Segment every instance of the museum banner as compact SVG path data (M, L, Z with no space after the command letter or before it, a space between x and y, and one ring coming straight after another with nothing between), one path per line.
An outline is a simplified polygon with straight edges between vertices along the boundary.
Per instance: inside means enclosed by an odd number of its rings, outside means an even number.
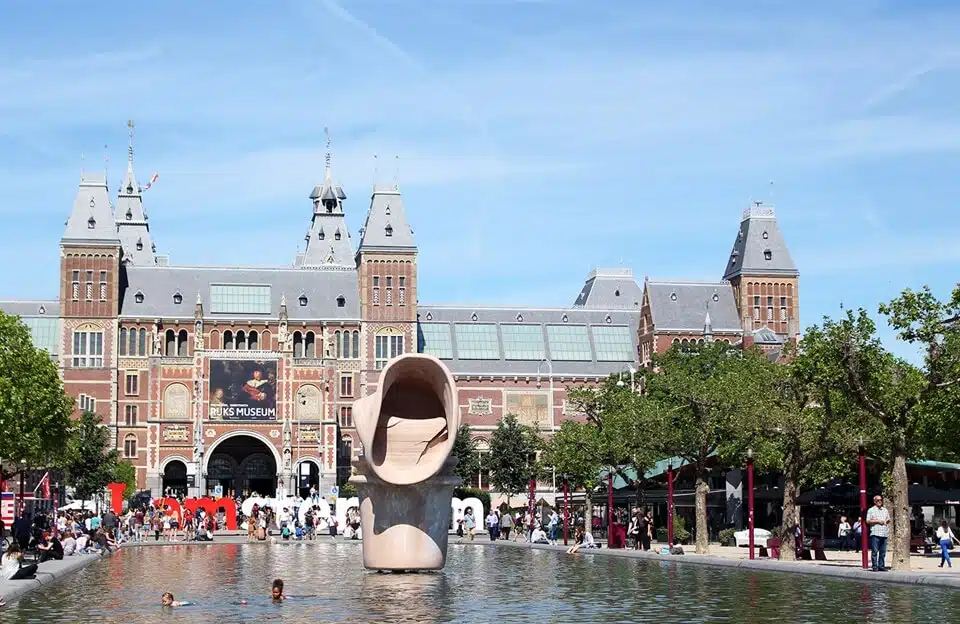
M277 361L235 360L216 360L210 360L210 391L209 418L214 420L237 421L276 420Z

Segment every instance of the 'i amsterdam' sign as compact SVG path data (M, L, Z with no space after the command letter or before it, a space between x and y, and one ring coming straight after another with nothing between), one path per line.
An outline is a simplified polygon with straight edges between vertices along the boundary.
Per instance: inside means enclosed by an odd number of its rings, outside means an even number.
M210 393L209 418L213 420L276 420L276 397L277 361L231 360L210 360Z

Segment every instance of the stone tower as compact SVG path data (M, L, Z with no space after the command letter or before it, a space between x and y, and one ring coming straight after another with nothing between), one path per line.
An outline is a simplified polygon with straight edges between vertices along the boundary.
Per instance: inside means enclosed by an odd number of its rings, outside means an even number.
M119 188L115 213L117 233L121 242L123 265L145 266L157 263L155 245L151 237L147 216L142 203L142 190L136 179L133 166L134 153L133 148L133 121L128 121L129 139L127 168L124 179Z
M65 391L76 399L76 412L93 411L116 432L116 355L115 340L121 288L120 279L121 245L110 202L106 174L83 173L66 227L60 242L60 300L62 341L60 347L60 363Z
M346 196L340 185L334 183L332 178L329 133L327 133L327 150L323 183L316 185L310 195L313 205L313 213L310 227L305 237L306 244L304 253L297 255L295 266L307 267L354 267L354 253L344 215L343 204Z
M799 274L778 226L774 206L756 200L744 213L723 277L731 283L745 335L763 328L769 328L783 341L795 338L799 332L799 295L798 288Z

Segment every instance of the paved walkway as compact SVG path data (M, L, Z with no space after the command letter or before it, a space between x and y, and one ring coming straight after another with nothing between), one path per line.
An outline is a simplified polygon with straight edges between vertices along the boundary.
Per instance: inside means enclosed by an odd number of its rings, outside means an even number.
M9 603L20 598L24 595L85 567L102 558L102 555L90 554L79 554L66 557L61 560L51 560L40 564L35 579L15 580L0 580L0 597Z
M606 548L582 550L577 553L589 556L612 556L637 559L648 559L686 564L698 564L754 570L786 572L800 574L809 574L858 580L891 582L950 587L960 589L960 557L956 558L957 566L951 569L938 567L940 555L915 555L911 557L911 571L898 571L874 572L862 569L859 553L827 551L828 561L803 561L791 562L758 558L750 561L747 549L712 545L708 556L692 554L692 545L684 556L661 555L655 550L644 552L631 550ZM561 545L532 545L520 540L515 542L500 540L492 543L487 538L475 540L472 544L502 547L531 548L564 552L567 547ZM653 544L653 548L657 550L661 545ZM458 543L456 539L450 543Z

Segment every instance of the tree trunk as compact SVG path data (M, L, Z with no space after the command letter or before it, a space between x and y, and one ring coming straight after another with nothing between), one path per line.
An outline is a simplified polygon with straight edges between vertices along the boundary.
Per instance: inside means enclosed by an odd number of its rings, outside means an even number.
M781 541L780 556L782 560L793 561L797 558L794 546L795 540L795 526L798 514L797 501L799 494L798 480L794 474L786 473L784 477L783 506L783 517L777 536Z
M709 554L709 532L707 514L707 503L709 491L709 485L705 474L698 473L696 479L695 511L696 513L696 554Z
M903 445L896 445L893 451L891 475L892 479L892 489L889 496L889 511L893 525L888 542L887 564L895 570L910 571L910 546L911 534L909 496L909 483L906 470L906 452Z
M592 533L593 502L592 499L592 489L588 487L585 490L584 526L584 531Z

